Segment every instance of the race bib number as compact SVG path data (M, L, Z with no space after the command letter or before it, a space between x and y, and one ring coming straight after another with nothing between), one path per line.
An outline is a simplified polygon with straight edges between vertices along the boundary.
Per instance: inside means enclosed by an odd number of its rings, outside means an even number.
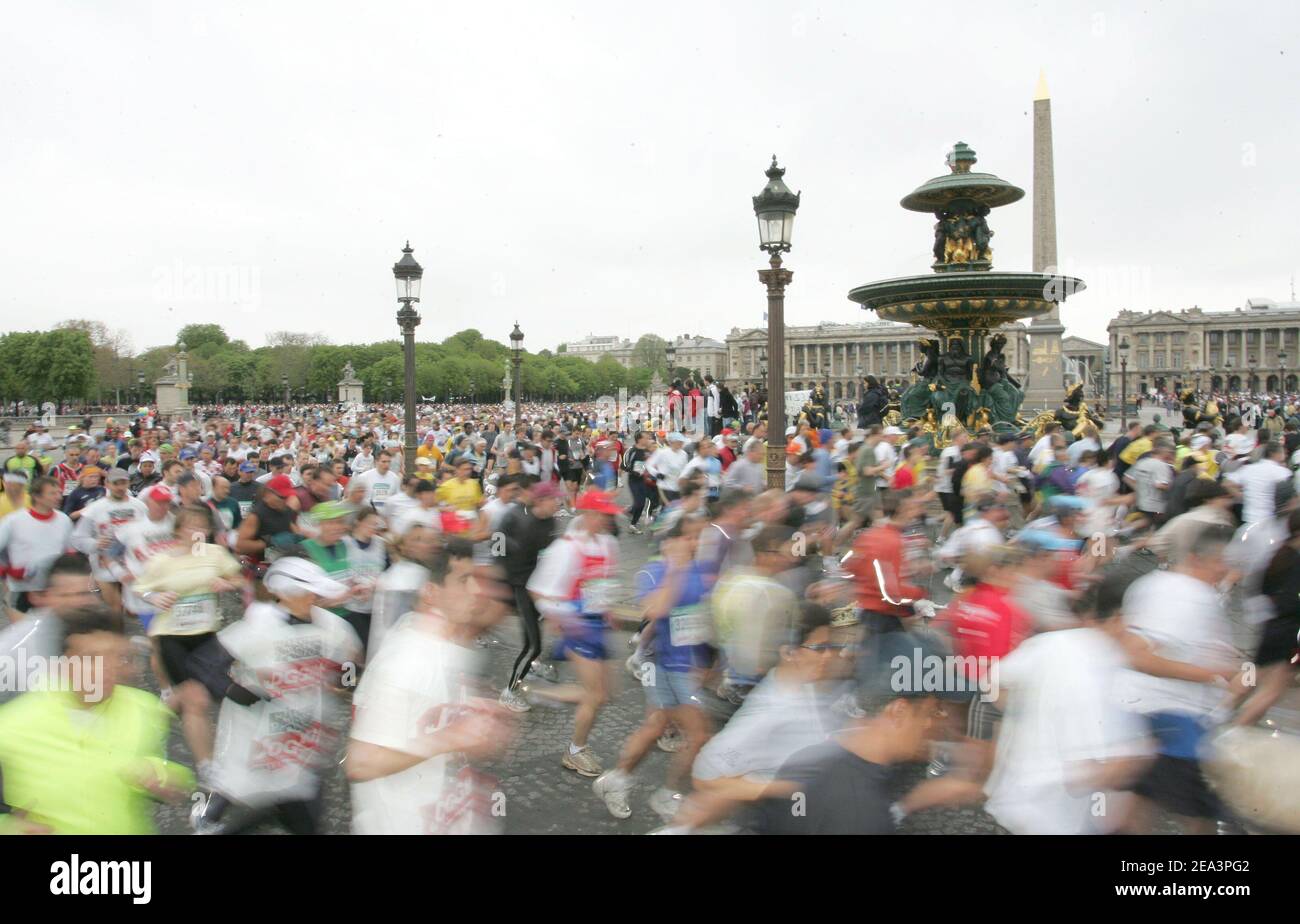
M179 598L171 610L171 628L178 634L197 633L214 629L218 622L216 597L212 594L201 594Z
M672 610L668 618L670 643L674 646L679 647L707 644L712 640L712 621L701 604L679 607Z
M594 579L584 582L582 589L582 595L583 611L591 613L605 613L612 607L615 601L618 588L618 582L611 579Z
M645 469L645 465L644 461L638 461L633 463L632 472L639 475L644 473Z
M246 501L238 501L241 517L242 518L247 516L253 505L253 501L250 500Z
M378 483L373 484L371 496L372 504L377 507L381 507L387 497L391 492L391 487L386 483Z

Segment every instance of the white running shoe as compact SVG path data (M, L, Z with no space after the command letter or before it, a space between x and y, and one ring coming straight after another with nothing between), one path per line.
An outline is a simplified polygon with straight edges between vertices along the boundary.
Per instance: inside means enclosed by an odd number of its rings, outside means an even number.
M540 661L533 661L530 666L529 673L531 676L535 676L550 683L559 683L558 672L554 664Z
M501 705L513 712L520 713L526 712L531 710L531 706L521 692L515 688L507 688L500 694L499 701Z
M612 816L619 819L626 819L632 814L628 801L630 786L625 774L618 770L612 770L602 774L593 781L593 790L596 795L601 798Z
M652 810L661 817L666 824L671 822L681 807L683 797L681 793L672 791L665 787L660 787L650 796L649 803Z

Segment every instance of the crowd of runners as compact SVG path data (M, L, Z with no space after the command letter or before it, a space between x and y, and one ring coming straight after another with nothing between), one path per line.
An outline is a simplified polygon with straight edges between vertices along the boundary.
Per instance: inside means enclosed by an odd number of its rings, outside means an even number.
M188 803L196 833L235 833L273 822L296 834L320 832L325 778L345 773L356 834L497 831L486 764L498 760L543 703L570 705L569 733L554 742L554 772L591 779L591 796L618 820L651 811L661 832L894 833L911 814L968 805L1012 833L1104 833L1158 828L1300 830L1296 798L1266 791L1245 809L1214 770L1224 740L1246 749L1293 692L1300 616L1300 421L1284 399L1266 400L1260 419L1209 420L1181 431L1137 422L1111 441L1092 427L935 435L854 417L799 422L771 436L748 402L719 404L706 397L679 403L664 419L596 406L527 406L518 426L499 406L424 407L409 466L394 409L333 406L197 408L192 421L162 423L146 413L53 437L37 425L3 462L0 533L8 626L0 630L0 829L23 833L149 833L158 800ZM630 683L642 690L645 719L624 742L597 740L592 732L614 691ZM784 440L786 467L773 487L764 452L767 438ZM504 672L487 656L492 645L516 646ZM657 749L670 753L665 772L651 774L644 758ZM177 723L185 748L168 741Z

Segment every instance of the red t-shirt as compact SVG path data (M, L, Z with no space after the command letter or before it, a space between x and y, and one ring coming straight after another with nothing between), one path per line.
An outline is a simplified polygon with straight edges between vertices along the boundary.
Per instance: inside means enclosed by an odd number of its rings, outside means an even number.
M891 489L898 490L913 487L916 481L914 472L907 466L903 465L896 469L891 479Z
M950 604L946 618L950 625L955 653L962 657L1003 658L1032 632L1032 619L1013 602L1008 588L980 583Z

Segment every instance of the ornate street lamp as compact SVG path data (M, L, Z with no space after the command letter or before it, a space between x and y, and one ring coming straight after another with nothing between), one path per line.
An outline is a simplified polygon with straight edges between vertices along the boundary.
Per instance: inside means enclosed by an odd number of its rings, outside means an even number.
M1277 354L1277 358L1279 366L1279 375L1278 390L1279 394L1286 394L1286 363L1287 355L1285 351L1279 350Z
M415 471L416 451L414 333L422 318L413 306L420 301L420 291L423 269L413 256L413 251L408 241L402 252L403 256L393 267L398 300L401 305L396 317L403 336L404 368L404 471L408 473Z
M521 415L521 375L522 347L524 335L516 321L513 329L509 336L511 342L513 377L514 411L514 426L516 431L520 425Z
M767 377L767 483L769 488L785 488L784 327L784 294L786 286L792 281L792 272L782 267L781 254L791 249L793 220L800 202L801 193L792 193L782 179L786 169L779 167L775 154L766 174L768 182L760 193L752 199L760 233L760 249L770 253L769 269L759 271L759 278L767 290L768 306L767 310L769 370Z
M1121 377L1120 400L1122 409L1121 413L1122 417L1121 432L1127 432L1127 402L1126 375L1130 344L1126 336L1120 342L1118 347L1121 371Z
M290 402L289 387L289 383L287 374L282 374L281 384L284 392L284 402L286 410L286 416Z
M676 347L673 342L669 342L666 346L665 351L666 359L668 367L667 374L670 386L675 377L676 357Z

